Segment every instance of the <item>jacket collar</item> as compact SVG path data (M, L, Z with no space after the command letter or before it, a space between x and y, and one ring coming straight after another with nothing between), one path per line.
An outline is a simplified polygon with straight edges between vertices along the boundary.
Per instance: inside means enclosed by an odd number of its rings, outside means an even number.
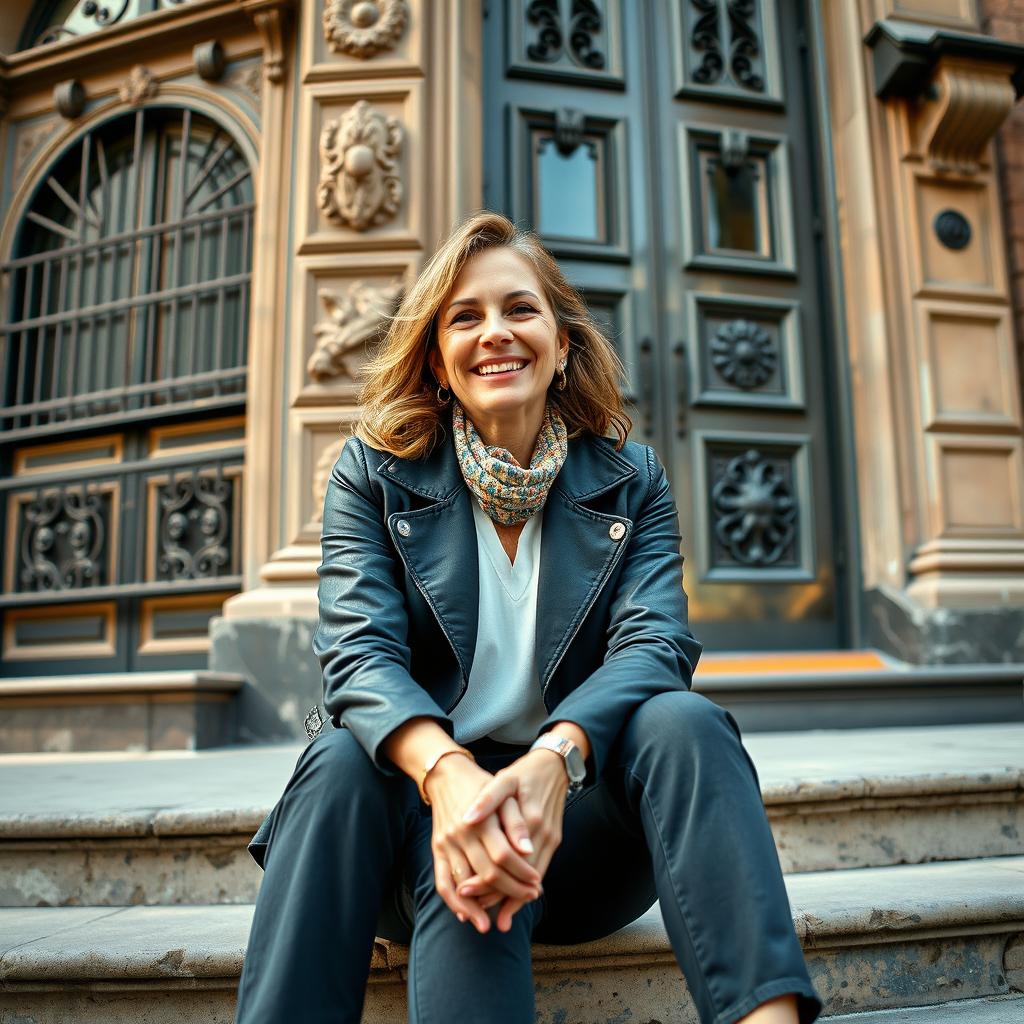
M637 469L615 451L611 443L590 433L585 433L569 440L566 460L552 486L574 502L582 502L602 494L624 483L637 474ZM409 460L394 456L382 463L377 472L382 476L425 498L435 501L445 501L466 485L459 465L450 431L446 429L442 439L425 459Z

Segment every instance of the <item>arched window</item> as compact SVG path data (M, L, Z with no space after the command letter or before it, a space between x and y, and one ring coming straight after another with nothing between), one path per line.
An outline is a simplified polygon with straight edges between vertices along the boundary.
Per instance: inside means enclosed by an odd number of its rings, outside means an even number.
M0 332L0 467L8 557L0 597L4 618L0 674L17 674L205 665L206 621L241 584L241 487L253 206L252 169L236 141L222 126L194 110L148 106L112 119L85 133L41 175L18 230L12 258L2 267L8 317Z
M0 414L0 432L9 437L28 429L158 411L200 399L236 401L244 391L246 328L253 205L251 171L233 139L212 121L191 111L147 108L111 121L85 135L46 172L22 224L14 259L5 266L12 311L4 335L8 387Z

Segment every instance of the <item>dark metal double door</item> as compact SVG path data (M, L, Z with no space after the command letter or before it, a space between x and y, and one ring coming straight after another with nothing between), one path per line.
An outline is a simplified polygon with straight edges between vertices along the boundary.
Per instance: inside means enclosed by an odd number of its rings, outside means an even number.
M716 650L842 647L847 626L841 608L843 548L833 453L837 450L821 245L821 195L803 0L649 0L636 4L605 0L493 0L485 5L485 202L538 231L616 343L627 372L626 390L634 420L633 438L654 445L669 471L679 510L691 620L701 640Z

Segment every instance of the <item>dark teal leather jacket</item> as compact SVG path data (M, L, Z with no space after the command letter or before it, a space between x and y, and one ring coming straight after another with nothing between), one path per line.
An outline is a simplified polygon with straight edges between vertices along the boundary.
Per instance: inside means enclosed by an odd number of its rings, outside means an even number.
M348 728L384 773L397 771L380 746L387 735L414 716L431 716L452 735L454 727L448 715L466 691L477 636L478 596L477 544L470 493L462 477L450 435L424 460L404 460L349 438L331 473L325 500L319 592L320 619L312 644L322 667L325 709L336 725ZM540 732L559 720L571 720L583 728L591 743L587 782L597 778L622 727L640 704L659 692L689 688L702 647L688 629L677 512L663 467L651 447L629 441L619 453L609 439L588 434L569 440L567 457L550 491L544 510L537 617L536 662L548 717Z

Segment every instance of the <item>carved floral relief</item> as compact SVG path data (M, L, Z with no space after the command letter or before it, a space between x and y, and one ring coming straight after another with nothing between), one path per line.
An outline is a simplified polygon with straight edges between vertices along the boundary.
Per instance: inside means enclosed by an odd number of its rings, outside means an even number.
M377 286L355 281L347 289L321 288L319 295L327 314L327 319L320 321L313 329L318 342L307 364L308 376L320 383L343 376L355 381L355 371L347 359L378 337L394 310L401 295L402 285Z
M327 219L333 223L362 231L391 219L397 213L402 197L402 185L397 169L397 158L401 150L403 131L397 117L387 117L364 100L360 100L340 118L328 120L320 133L321 174L317 192L318 206Z
M325 39L333 51L362 59L366 59L378 54L395 48L408 22L409 10L406 0L326 0L323 17Z

